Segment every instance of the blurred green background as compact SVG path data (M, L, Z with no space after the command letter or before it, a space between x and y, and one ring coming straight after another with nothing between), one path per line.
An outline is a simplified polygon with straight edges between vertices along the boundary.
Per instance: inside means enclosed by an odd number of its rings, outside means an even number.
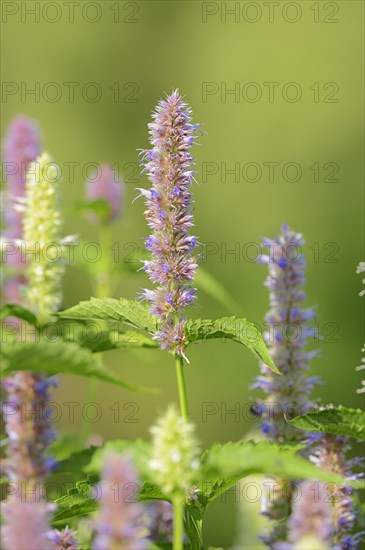
M66 3L41 1L38 21L23 8L34 9L35 2L2 2L3 53L2 58L3 99L2 136L14 114L22 113L39 121L44 145L63 170L62 194L66 221L65 234L78 233L83 239L95 241L97 230L82 218L71 214L70 206L84 197L84 165L105 161L118 165L127 185L123 219L114 226L113 239L120 243L122 260L132 250L127 243L136 243L141 249L148 232L141 200L132 204L138 185L148 185L144 175L139 183L135 168L139 158L135 149L148 147L147 123L159 98L177 86L193 108L194 121L203 123L205 132L194 151L199 185L194 186L196 232L202 242L217 243L217 252L208 256L204 267L225 285L239 305L237 311L228 310L202 292L190 315L209 317L237 314L262 324L269 300L263 284L267 270L244 256L225 255L223 250L246 250L245 245L277 234L285 221L306 238L308 305L317 304L319 326L328 337L334 322L338 328L334 342L322 341L320 358L313 362L313 370L326 381L315 393L325 401L360 407L362 399L356 392L361 376L353 370L360 361L363 338L363 305L358 295L362 278L354 272L359 261L364 259L363 235L363 3L358 1L316 2L275 2L275 9L266 2L130 1L75 2L73 23ZM248 387L259 370L255 358L237 344L216 342L190 348L186 371L191 410L203 446L243 437L254 425L241 416L220 414L225 409L242 408L258 394ZM177 399L172 359L163 352L147 350L134 354L121 351L108 353L106 361L130 381L163 388L158 397L135 394L99 383L97 398L102 407L102 417L92 429L106 438L147 436L149 425L166 404ZM207 544L231 546L236 518L233 495L209 510L205 532ZM84 274L70 265L65 278L64 307L90 297L91 285ZM83 404L86 398L86 380L64 376L54 399L61 404L69 400ZM141 286L151 286L144 274L129 275L120 282L119 294L133 299ZM80 427L80 412L70 424L65 409L58 427L78 434ZM217 402L219 412L203 421L202 410L205 402ZM120 422L114 422L111 407L117 402L121 410ZM224 167L231 169L237 164L241 174L224 176ZM75 82L75 101L70 101L67 82ZM298 163L302 174L295 183L295 171L286 163ZM280 163L269 182L268 162ZM73 182L66 163L78 162ZM240 96L224 95L224 88L239 90ZM263 174L255 181L254 166L246 163L256 163ZM23 93L39 85L39 97ZM269 98L269 82L275 82L274 97ZM95 87L94 82L102 98L92 103ZM136 412L131 423L126 416L135 408ZM292 101L299 88L302 95L297 102ZM261 100L250 101L261 90ZM62 96L52 102L56 89ZM213 95L204 96L207 84ZM318 177L314 175L314 164L319 167Z

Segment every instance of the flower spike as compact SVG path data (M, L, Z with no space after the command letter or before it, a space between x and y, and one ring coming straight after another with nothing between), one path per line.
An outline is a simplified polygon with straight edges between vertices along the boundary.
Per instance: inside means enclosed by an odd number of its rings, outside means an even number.
M192 169L193 159L190 150L195 141L199 125L191 123L191 110L181 97L177 89L164 100L160 101L153 116L153 122L148 125L152 149L141 151L142 164L152 184L151 189L139 189L140 196L144 197L147 208L144 214L153 233L145 240L146 248L151 254L151 260L144 263L144 268L153 283L157 285L156 291L145 290L142 297L151 303L151 311L163 320L161 328L154 337L160 342L161 348L184 357L185 342L184 333L185 322L179 314L196 299L196 289L191 287L197 267L196 259L192 254L197 242L196 238L188 233L193 224L191 186L195 171Z
M59 175L56 167L47 153L45 153L31 164L27 173L26 192L23 225L23 235L25 246L34 252L27 264L26 274L28 281L25 299L27 304L37 315L41 321L46 321L50 315L58 310L61 300L61 280L64 269L61 258L62 252L60 233L62 221L58 206L58 191Z
M139 480L129 456L110 453L106 455L102 478L100 485L100 508L95 521L96 537L93 546L93 550L144 550L148 548L149 544L146 537L148 533L146 526L147 521L140 503L131 500L130 491L131 487L139 487Z
M173 499L176 494L186 498L191 490L195 476L199 467L198 456L198 447L193 425L180 416L174 407L170 406L165 415L160 418L155 426L151 428L153 447L153 453L150 465L155 477L157 483L165 494L169 496Z

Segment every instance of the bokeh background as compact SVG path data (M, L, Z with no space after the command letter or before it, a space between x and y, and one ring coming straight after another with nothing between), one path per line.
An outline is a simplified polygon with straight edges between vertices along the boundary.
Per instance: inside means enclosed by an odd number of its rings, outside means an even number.
M137 174L138 148L148 147L147 123L159 98L177 86L193 108L194 121L204 123L204 132L195 151L199 185L194 186L196 231L202 242L215 243L203 266L229 290L238 307L235 312L201 292L191 316L216 317L235 313L262 324L269 298L263 284L267 269L247 258L247 243L259 243L262 235L275 236L285 221L306 237L308 305L318 304L318 323L324 334L320 358L313 362L313 369L326 383L315 390L323 401L361 407L362 397L356 393L361 375L354 370L360 361L363 338L363 306L359 297L362 276L354 274L358 262L364 259L363 236L363 3L358 1L314 2L252 2L148 1L124 2L106 1L75 2L73 23L66 3L41 1L38 20L23 8L34 9L35 2L2 2L2 64L3 96L2 136L14 114L22 113L39 121L44 146L63 170L62 191L66 234L79 234L84 240L96 241L98 231L81 216L73 214L71 206L84 197L84 178L89 163L107 162L118 167L126 186L123 218L113 228L113 241L120 243L121 262L132 250L130 242L142 249L147 230L141 201L132 202L137 186L149 184ZM248 388L259 368L252 354L233 343L212 342L189 349L190 366L185 369L192 414L203 446L241 438L255 426L242 415L224 415L226 409L242 410L258 393ZM177 400L172 358L161 352L145 350L137 354L124 351L109 352L105 361L128 380L163 388L159 396L134 394L100 382L96 397L102 408L102 417L92 428L106 438L148 436L148 426L167 403ZM205 531L206 544L228 547L233 543L237 515L233 495L209 509ZM93 293L86 274L69 265L64 284L64 307L70 306ZM85 379L62 377L54 400L84 403L87 397ZM149 285L145 274L127 275L120 282L118 294L133 298L141 286ZM78 435L80 428L80 413L71 424L65 409L58 428ZM205 403L216 403L218 411L204 420L202 413ZM269 180L268 162L278 162L273 182ZM119 403L121 422L114 422L111 407ZM66 83L75 83L75 98L71 101ZM302 174L296 182L296 168L287 164L297 162ZM73 182L67 165L77 163ZM225 95L224 90L238 89L239 96ZM270 100L268 82L277 82ZM24 92L39 86L38 97ZM102 96L93 102L95 87L94 82ZM257 163L262 173L255 177L255 166L246 163ZM223 172L238 166L239 175ZM251 101L260 90L263 96L255 102ZM235 248L241 256L224 253ZM126 416L136 408L132 423ZM301 98L293 101L300 88Z

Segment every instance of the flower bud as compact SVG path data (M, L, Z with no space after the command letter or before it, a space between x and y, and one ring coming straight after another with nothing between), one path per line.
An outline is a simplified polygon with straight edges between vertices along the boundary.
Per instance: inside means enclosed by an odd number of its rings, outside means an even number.
M163 493L172 498L177 495L182 495L186 497L196 478L199 466L197 441L195 435L194 426L180 416L174 406L170 406L165 415L159 418L156 425L150 429L152 436L153 451L150 466L153 472L156 483L160 486Z
M62 262L62 250L60 232L62 221L59 209L59 175L56 167L47 153L45 153L30 165L27 173L26 192L23 225L23 233L26 250L29 250L29 258L26 269L27 283L25 298L27 304L42 321L46 321L48 317L58 310L61 302L61 281L64 269Z

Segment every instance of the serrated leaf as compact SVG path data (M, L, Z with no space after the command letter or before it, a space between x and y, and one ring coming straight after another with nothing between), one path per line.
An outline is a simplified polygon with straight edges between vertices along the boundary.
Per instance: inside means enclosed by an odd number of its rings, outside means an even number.
M202 455L202 466L203 482L199 496L199 501L204 506L231 487L239 480L251 474L261 474L294 480L307 479L315 479L321 481L342 485L345 481L341 476L328 471L322 470L306 459L298 455L289 447L264 441L256 443L250 441L230 443L223 445L215 445ZM346 480L346 484L353 483Z
M37 322L36 315L35 317L34 313L18 304L13 304L9 303L4 305L0 309L0 318L1 320L5 319L9 317L15 317L21 319L34 326Z
M56 499L57 511L52 522L55 526L66 525L70 520L83 515L88 515L96 510L98 506L98 495L100 492L100 487L98 486L99 478L98 474L91 474L85 479L77 482L68 490L66 494ZM160 491L157 487L147 483L143 483L138 494L129 496L132 498L136 497L142 502L158 500L168 500Z
M141 487L139 494L139 501L149 501L164 500L170 502L170 499L163 494L158 486L148 482L144 482Z
M348 436L365 442L365 411L358 409L353 409L340 406L338 407L331 407L317 411L313 411L301 416L296 417L291 420L286 419L287 422L295 427L303 430L324 432L342 436Z
M68 489L67 493L54 501L57 507L52 523L55 526L65 525L73 518L90 514L96 510L98 504L93 492L93 485L97 480L97 476L89 476L84 480L78 481L74 486Z
M156 332L158 328L158 321L156 317L152 315L147 306L141 302L130 300L123 298L118 299L110 298L98 299L100 298L92 298L88 301L82 301L77 305L58 313L59 317L64 319L81 320L96 320L124 322L137 329L144 330L152 334Z
M156 392L156 389L142 387L122 380L100 363L97 357L88 350L79 346L74 343L61 341L47 342L43 341L37 342L25 342L11 341L3 344L1 352L2 356L1 367L3 375L16 371L26 371L39 372L51 376L57 374L70 374L99 379L125 388L134 391L147 393Z
M244 345L263 361L268 367L276 373L280 374L271 357L261 334L254 325L245 319L234 317L224 317L217 320L209 320L199 319L187 321L185 329L185 335L188 339L188 343L211 339L230 339L236 342Z
M159 347L157 343L146 335L132 330L121 331L117 330L111 330L107 331L103 331L98 334L96 339L89 339L84 331L77 340L78 344L83 347L86 347L94 353L123 348L149 348L156 349Z
M58 319L56 337L61 333L63 339L68 342L75 342L80 346L86 348L95 353L124 348L149 348L158 349L158 344L148 335L135 329L131 329L125 322L116 322L107 329L105 327L106 321L100 321L100 327L97 321L71 320L67 319Z

